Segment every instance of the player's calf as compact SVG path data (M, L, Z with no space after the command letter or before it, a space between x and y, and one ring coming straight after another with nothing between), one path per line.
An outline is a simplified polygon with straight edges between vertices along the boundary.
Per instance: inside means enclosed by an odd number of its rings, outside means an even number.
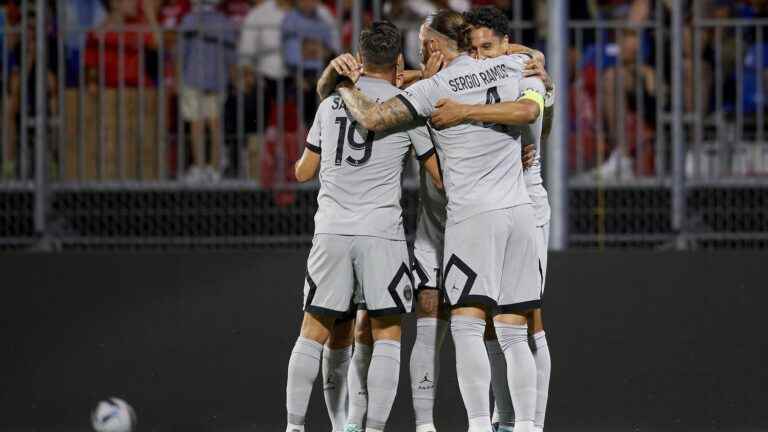
M514 426L514 411L508 385L506 359L499 343L492 318L489 316L486 321L485 337L485 343L488 354L491 370L491 383L494 399L493 413L491 421L497 431L504 432L512 431Z
M550 354L544 328L541 310L540 308L534 310L528 317L529 344L530 344L536 366L537 376L537 397L534 424L535 430L539 432L543 430L545 420L551 369L551 361Z
M352 350L355 316L353 310L349 315L336 321L331 334L323 350L322 372L323 380L323 393L333 432L342 432L347 419L348 394L347 379Z
M418 293L416 306L417 326L417 334L410 360L410 372L413 402L416 424L416 432L434 432L434 410L440 366L439 361L439 356L448 326L449 312L447 307L442 300L441 293L436 289L422 289Z
M349 426L349 430L354 431L361 430L364 425L364 420L367 412L368 400L368 388L367 386L368 374L373 347L373 339L370 321L366 309L358 310L354 328L355 340L354 352L348 374L349 410L346 422Z
M511 399L514 407L515 417L514 428L515 432L533 432L537 397L536 380L536 365L528 343L527 311L520 313L506 313L496 316L494 323L500 346L506 359L508 384Z
M387 421L396 395L399 378L400 358L401 317L397 314L379 317L371 317L371 323L374 345L368 377L368 388L369 396L366 432L380 432L384 430Z
M297 340L290 357L288 369L286 395L287 417L287 432L304 432L305 418L312 388L320 368L323 346L328 339L335 320L335 317L317 315L305 312L300 335Z

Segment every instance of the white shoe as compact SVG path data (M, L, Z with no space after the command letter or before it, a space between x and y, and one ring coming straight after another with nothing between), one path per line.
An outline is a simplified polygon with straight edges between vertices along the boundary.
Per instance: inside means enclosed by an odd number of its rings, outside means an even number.
M609 157L601 166L597 167L594 171L595 176L604 179L630 179L634 177L634 168L632 159L622 153L618 150L614 150Z
M423 425L417 425L415 431L418 432L436 432L436 427L432 424L425 424Z
M218 183L221 179L221 173L212 167L209 166L204 169L204 178L206 183Z
M361 426L360 426L353 424L346 424L344 428L344 432L364 432Z
M184 182L188 184L198 184L204 181L204 174L203 170L199 167L193 165L187 172L184 177Z
M302 425L294 425L288 424L287 429L286 427L286 432L303 432L305 431L305 427Z

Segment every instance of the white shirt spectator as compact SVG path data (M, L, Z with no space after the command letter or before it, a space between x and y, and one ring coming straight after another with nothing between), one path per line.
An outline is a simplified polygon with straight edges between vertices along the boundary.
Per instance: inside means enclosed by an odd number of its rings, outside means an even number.
M283 79L287 73L284 63L281 47L281 24L285 16L291 9L290 2L271 0L266 0L248 13L243 24L239 50L242 64L255 66L258 72L273 80ZM335 40L339 40L339 33L334 16L328 8L321 4L318 8L318 14L322 19L330 24ZM286 7L280 3L287 3Z

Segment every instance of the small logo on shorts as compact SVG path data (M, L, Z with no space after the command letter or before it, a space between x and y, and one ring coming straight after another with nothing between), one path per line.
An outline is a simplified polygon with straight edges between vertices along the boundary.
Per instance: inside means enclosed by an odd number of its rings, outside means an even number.
M411 286L409 285L407 285L404 291L404 297L409 303L412 299L413 295L413 291Z
M418 384L417 388L420 390L429 390L434 388L434 383L429 377L427 373L425 373L425 375L420 381Z

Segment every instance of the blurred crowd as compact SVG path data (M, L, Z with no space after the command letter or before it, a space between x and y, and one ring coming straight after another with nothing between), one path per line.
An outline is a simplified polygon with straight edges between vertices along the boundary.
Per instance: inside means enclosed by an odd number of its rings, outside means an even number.
M25 12L18 0L0 0L0 88L2 92L2 178L22 178L24 165L32 166L22 144L37 112L43 108L51 118L60 142L51 149L53 170L65 180L156 179L176 178L192 183L217 182L222 176L253 179L265 185L289 179L290 169L316 105L315 80L331 57L351 48L353 39L352 0L49 0L45 26L49 49L46 54L46 108L36 106L34 77L37 69L34 1ZM570 21L622 23L616 27L571 28L570 83L558 83L559 90L570 92L570 170L574 172L637 176L652 175L657 168L655 137L661 124L659 113L668 111L671 74L668 30L660 40L646 24L656 21L657 7L668 9L673 0L571 0ZM686 113L696 110L695 88L704 92L702 112L752 115L763 107L758 82L767 80L768 48L753 27L702 30L699 50L694 49L692 25L694 5L707 18L768 18L768 0L686 0L686 18L683 57ZM396 23L404 32L407 64L419 68L418 28L424 17L442 7L464 12L474 6L492 4L503 10L513 22L529 23L511 35L518 42L544 50L547 33L546 0L391 0L382 2L382 16ZM363 1L362 25L373 21L372 1ZM669 29L669 14L664 12L664 28ZM716 88L718 76L722 81L721 90Z

